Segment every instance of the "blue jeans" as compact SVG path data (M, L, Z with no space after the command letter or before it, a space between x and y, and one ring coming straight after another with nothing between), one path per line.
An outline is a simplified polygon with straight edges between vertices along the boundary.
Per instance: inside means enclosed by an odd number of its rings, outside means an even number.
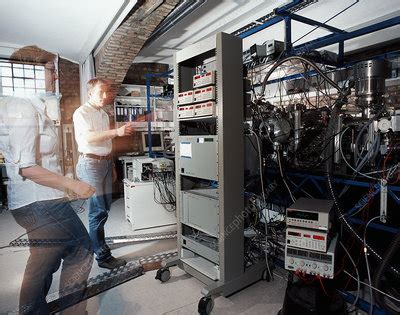
M30 240L40 239L56 241L58 245L48 246L30 247L30 255L26 267L20 293L20 314L48 314L49 312L45 298L51 286L52 276L59 268L63 260L59 289L61 295L63 290L76 284L84 283L88 278L92 266L93 258L90 241L85 227L69 203L64 200L47 200L33 203L11 211L15 221L25 229Z
M111 160L98 160L83 156L80 156L78 161L76 170L78 178L94 187L96 190L95 194L89 198L89 234L96 257L97 262L102 262L111 257L111 252L105 241L105 235L104 226L107 220L112 200L112 169L113 165Z

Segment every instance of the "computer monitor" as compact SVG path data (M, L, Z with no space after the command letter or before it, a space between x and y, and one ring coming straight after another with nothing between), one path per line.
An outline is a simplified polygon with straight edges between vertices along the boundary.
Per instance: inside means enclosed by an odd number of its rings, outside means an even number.
M151 132L151 139L152 147L152 151L163 151L164 149L164 141L162 132ZM142 142L143 152L148 152L149 150L148 136L148 132L143 132L142 135Z

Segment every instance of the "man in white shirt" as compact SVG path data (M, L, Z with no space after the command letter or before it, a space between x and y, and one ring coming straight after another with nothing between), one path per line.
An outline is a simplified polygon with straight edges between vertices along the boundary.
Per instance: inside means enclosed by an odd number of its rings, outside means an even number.
M128 123L118 129L110 129L109 117L106 112L102 109L108 102L108 98L110 90L110 85L108 81L96 78L91 80L87 83L88 97L87 103L83 104L75 111L73 116L75 135L80 155L77 166L77 177L95 187L96 192L89 200L89 232L98 265L104 268L113 269L126 264L126 260L114 258L111 254L111 252L105 241L105 237L104 226L107 220L112 200L112 182L115 172L111 153L112 149L112 139L116 137L120 137L133 134L135 129Z
M47 314L49 310L45 299L51 285L53 275L62 264L60 279L60 294L66 288L86 281L90 272L93 258L90 239L84 226L66 198L65 191L72 191L80 198L84 199L90 197L94 192L94 188L86 183L62 176L58 155L58 137L52 120L46 115L45 106L41 100L37 98L0 97L0 151L4 154L8 178L8 205L16 222L24 228L30 240L41 239L53 240L57 246L46 247L31 247L30 252L21 287L20 298L20 312L24 314ZM84 312L84 307L79 311Z

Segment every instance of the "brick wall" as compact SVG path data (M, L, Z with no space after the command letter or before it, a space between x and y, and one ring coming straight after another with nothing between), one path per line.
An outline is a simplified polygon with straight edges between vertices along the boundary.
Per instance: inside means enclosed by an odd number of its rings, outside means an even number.
M175 7L179 2L179 0L165 0L157 7L158 0L147 0L137 5L133 11L118 28L109 39L99 53L95 56L96 72L98 77L107 79L111 81L115 96L119 86L123 81L128 71L132 65L134 59L141 49L146 41L154 30L159 24Z
M61 120L63 124L72 124L72 116L76 108L80 107L80 87L79 66L78 64L71 62L65 59L59 58L59 69L60 91L62 95L61 102Z

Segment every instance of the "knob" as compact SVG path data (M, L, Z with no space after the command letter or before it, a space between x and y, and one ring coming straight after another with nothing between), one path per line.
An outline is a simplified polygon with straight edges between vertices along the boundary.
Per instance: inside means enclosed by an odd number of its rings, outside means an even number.
M305 264L305 262L304 261L300 261L300 266L302 266L302 268Z
M329 269L327 265L324 265L323 268L324 271L328 271L328 269Z
M313 269L316 269L317 268L317 264L315 263L313 263L312 266Z
M294 263L294 259L292 258L289 259L289 264L293 265Z

